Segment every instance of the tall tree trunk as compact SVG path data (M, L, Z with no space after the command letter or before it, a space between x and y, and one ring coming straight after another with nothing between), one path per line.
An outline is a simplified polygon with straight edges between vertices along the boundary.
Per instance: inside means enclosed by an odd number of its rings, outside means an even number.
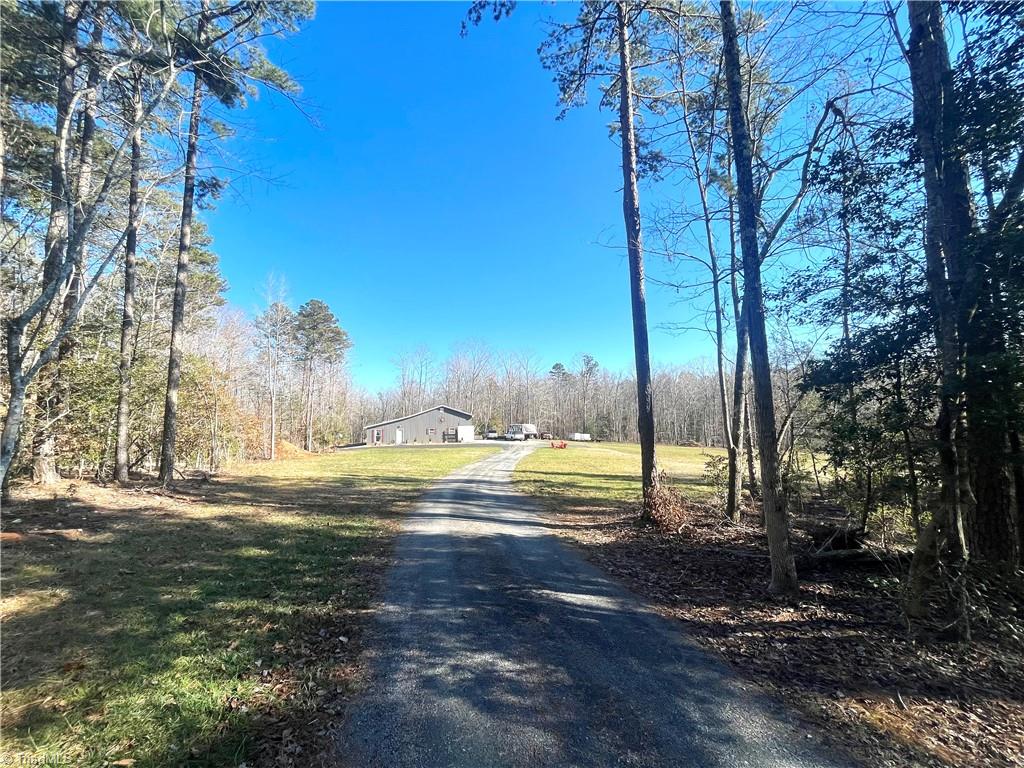
M744 275L744 304L747 322L755 402L755 419L760 449L762 498L771 566L770 591L774 593L791 592L797 588L797 576L789 539L789 525L785 499L781 487L773 394L766 328L757 229L758 206L753 180L751 147L746 122L738 38L732 0L722 0L720 7L723 36L723 55L728 93L733 155L736 175L740 241Z
M750 424L750 410L748 398L744 397L743 408L744 432L746 439L746 455L748 483L752 496L756 498L760 496L760 490L757 478L755 463L755 459L756 451L754 441L754 434Z
M135 294L137 278L136 254L139 219L139 178L141 170L142 146L142 129L141 124L132 135L128 214L128 229L125 254L123 310L120 341L119 376L119 387L116 418L117 428L115 454L115 480L123 485L129 482L129 403L131 388L131 372L134 348L133 343L135 336ZM136 74L134 88L135 121L140 121L142 110L141 74Z
M79 165L75 199L69 224L69 230L72 234L85 217L86 204L92 188L94 144L96 128L97 93L101 75L98 62L94 57L89 63L85 93L83 97L82 126L79 147ZM80 298L83 285L83 272L87 249L83 246L76 257L69 288L63 300L63 313L65 317L72 313ZM72 353L76 345L74 333L69 331L60 344L57 360L58 366L62 360ZM102 46L103 34L102 18L97 16L93 21L91 44L97 50Z
M313 448L312 442L313 424L313 364L311 359L306 365L305 400L304 438L305 448L306 452L312 452Z
M1020 442L1017 424L1022 416L1004 394L1004 387L1013 385L1006 376L1007 338L1003 319L1006 309L999 265L987 262L982 270L982 289L979 293L979 304L967 319L974 328L967 341L967 408L970 414L970 428L973 488L977 503L973 524L968 526L972 554L1016 568L1024 554L1024 532L1021 528L1021 518L1024 511L1024 467L1021 463ZM979 152L979 166L989 231L998 216L994 197L993 160L987 146L983 142ZM972 77L979 76L971 40L967 34L965 17L961 14L960 19L964 35L962 42L964 61ZM980 248L979 253L986 262L993 253L992 248Z
M1011 426L1015 420L1013 399L1005 396L1013 384L1008 369L1004 297L1005 291L998 275L1000 267L988 260L994 249L974 248L983 264L979 295L968 317L964 318L965 360L965 411L967 415L968 454L974 503L966 508L970 555L1014 569L1020 561L1017 531L1017 484L1014 472L1020 472L1019 456L1013 449Z
M165 486L174 481L178 393L180 381L186 298L190 251L197 156L203 95L201 78L195 73L194 80L186 157L178 255L173 301L171 335L160 464L160 480ZM205 13L200 17L198 38L202 38L205 21Z
M94 57L89 63L82 108L78 155L78 171L68 224L68 237L73 239L76 229L85 217L87 201L92 189L94 144L96 129L97 95L101 75L98 63ZM77 343L73 330L66 333L58 347L50 390L50 412L54 415L44 424L43 432L48 449L53 478L57 476L56 461L58 449L56 438L58 424L71 413L65 410L69 397L65 360L73 356ZM80 301L84 284L84 272L88 248L84 243L75 256L70 280L62 301L61 322L73 314ZM91 37L91 46L97 49L102 46L103 24L97 4L91 6L91 12L95 15ZM83 9L90 7L87 3Z
M968 552L964 527L964 506L971 496L963 440L962 341L958 319L958 300L964 285L964 267L959 247L962 224L953 221L957 211L947 209L951 198L946 187L967 176L951 149L947 111L953 100L951 69L944 35L941 5L914 1L907 6L910 23L908 59L913 95L913 123L922 162L926 200L926 274L935 320L940 372L940 401L936 430L940 468L941 502L917 542L909 576L907 611L911 617L922 617L928 613L927 591L942 575L949 574L950 605L959 634L965 640L970 635L964 579Z
M63 6L63 10L56 103L55 133L51 156L50 185L50 212L44 244L45 252L43 283L47 284L58 276L67 244L69 220L72 202L66 172L67 167L66 144L70 139L71 107L75 89L75 72L78 63L77 48L79 25L82 13L82 3L78 0L67 0Z
M741 466L744 438L749 439L749 420L746 416L746 366L748 354L748 336L743 302L738 285L739 264L736 245L734 216L735 198L730 194L729 203L730 258L730 281L732 296L734 321L736 330L736 343L730 431L732 435L728 445L727 494L727 515L733 522L741 522L740 504L742 497L742 470ZM748 459L751 469L750 494L756 494L753 472L753 452L748 448Z
M722 277L713 232L713 215L710 208L704 176L698 158L686 104L685 73L681 51L677 50L677 56L680 63L680 81L682 88L682 115L696 184L701 203L705 240L711 277L715 318L716 368L722 435L729 457L735 457L739 453L730 415L728 387L727 383L724 314L721 286ZM732 520L739 522L738 496L733 493L735 486L730 482L725 514ZM712 109L716 106L713 102Z
M622 147L623 207L630 280L635 362L637 379L638 429L641 452L641 466L644 516L650 518L655 511L659 480L656 462L653 390L651 379L644 276L643 249L636 165L637 161L636 142L633 119L633 95L630 45L626 2L616 2L619 51L619 84L620 88L619 123Z
M68 242L71 211L73 203L67 173L68 144L71 139L72 102L75 89L75 71L78 64L77 49L79 25L84 5L76 0L68 0L63 7L56 102L55 133L51 159L50 186L50 211L44 243L44 261L42 283L44 287L57 279L64 261ZM56 376L48 380L38 378L37 410L39 414L37 426L32 441L33 481L43 484L51 484L58 479L55 461L55 437L53 426L59 406L56 387ZM45 309L41 322L47 322Z

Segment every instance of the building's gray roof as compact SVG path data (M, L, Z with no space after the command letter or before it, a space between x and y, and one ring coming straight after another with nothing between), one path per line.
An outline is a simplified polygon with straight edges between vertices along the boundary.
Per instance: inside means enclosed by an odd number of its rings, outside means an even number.
M366 425L363 430L381 427L390 424L416 417L436 410L443 409L468 419L472 419L472 414L468 412L446 405L436 405L430 408L425 409L417 413L407 415L377 423Z

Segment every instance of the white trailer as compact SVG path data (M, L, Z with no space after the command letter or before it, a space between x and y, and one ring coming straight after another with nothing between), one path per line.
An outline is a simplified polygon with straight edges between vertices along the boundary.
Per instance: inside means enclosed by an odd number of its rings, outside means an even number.
M538 438L538 431L536 425L525 423L523 424L512 424L508 426L505 436L506 440L521 441Z

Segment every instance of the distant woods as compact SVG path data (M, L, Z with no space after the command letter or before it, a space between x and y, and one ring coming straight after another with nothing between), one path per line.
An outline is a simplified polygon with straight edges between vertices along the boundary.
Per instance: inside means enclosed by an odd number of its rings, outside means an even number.
M481 342L461 342L447 358L435 358L427 349L414 350L395 359L397 384L376 393L355 393L350 405L355 416L352 434L358 437L357 426L415 412L443 402L470 411L480 432L490 428L502 433L509 423L535 422L542 431L561 437L577 432L591 434L594 439L637 443L639 438L636 417L636 380L632 375L606 368L588 353L549 365L536 354L492 349ZM716 409L715 374L706 363L668 367L655 366L652 372L655 417L659 425L658 442L715 446L724 442Z

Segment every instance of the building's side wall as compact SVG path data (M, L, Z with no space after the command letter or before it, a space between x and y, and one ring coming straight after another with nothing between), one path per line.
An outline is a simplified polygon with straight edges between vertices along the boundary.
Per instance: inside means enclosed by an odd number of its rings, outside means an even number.
M379 427L382 432L381 444L394 445L397 429L402 428L404 444L424 444L441 443L444 429L471 424L471 420L445 409L434 409L425 413L410 417ZM366 429L364 439L367 444L373 444L373 429Z

